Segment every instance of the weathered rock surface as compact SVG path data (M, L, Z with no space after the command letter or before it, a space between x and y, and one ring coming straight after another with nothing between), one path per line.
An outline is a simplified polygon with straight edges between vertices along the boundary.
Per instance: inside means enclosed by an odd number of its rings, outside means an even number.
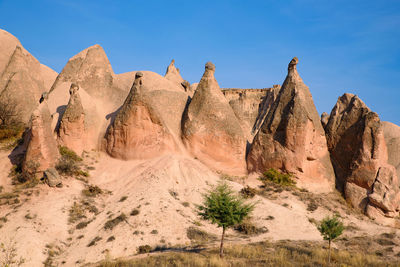
M136 72L134 81L130 92L123 105L118 112L114 121L107 133L107 141L106 150L111 156L124 159L143 159L156 157L163 154L180 152L182 147L180 139L181 134L180 127L180 119L185 108L187 100L187 96L183 90L156 90L162 88L149 87L146 83L145 74L141 72Z
M0 101L12 102L19 114L19 119L26 124L29 120L33 111L38 105L41 94L49 89L49 84L53 82L57 74L56 72L43 65L27 51L22 46L18 39L13 36L6 31L0 30Z
M27 148L23 165L23 170L31 173L34 169L36 173L40 173L46 170L46 169L55 167L56 163L59 158L58 146L53 134L51 127L51 116L47 104L47 95L45 95L37 109L33 113L31 119L31 126L27 138Z
M58 139L60 144L69 148L76 152L79 156L82 152L84 147L85 123L85 114L81 99L78 91L79 87L72 83L70 90L70 99L66 109L63 114L58 133Z
M366 213L370 216L378 220L383 216L392 217L398 209L399 203L399 183L395 168L388 163L386 146L382 124L377 114L373 112L355 95L346 93L339 98L330 115L329 120L325 128L327 137L328 146L336 175L336 185L339 190L344 190L345 197L355 207Z
M48 186L53 187L62 187L62 181L56 169L54 168L49 168L45 170L43 174L43 178L44 182L48 184Z
M382 123L385 141L387 146L388 158L388 163L392 165L396 168L398 178L399 176L400 178L400 127L392 123L383 121Z
M329 114L325 112L324 111L321 115L321 123L324 128L325 128L328 123L329 119Z
M205 65L205 71L202 78L184 115L182 123L183 135L183 140L187 148L191 154L210 167L217 170L232 174L245 173L245 156L246 140L242 129L238 120L214 77L215 67L210 61Z
M280 85L277 85L272 88L256 89L236 89L228 88L222 89L223 94L228 100L230 105L239 121L248 141L251 143L255 135L265 119L266 115L274 102L278 93L280 89Z
M184 80L181 76L179 71L180 70L175 67L175 60L173 59L170 64L167 68L166 73L164 77L169 80L176 83L177 84L181 85L184 81Z
M279 169L285 172L293 173L298 179L298 184L304 187L321 191L328 191L332 190L334 183L334 174L330 159L329 153L327 148L325 134L320 121L319 115L316 109L310 92L308 88L303 82L297 71L296 66L298 61L295 57L289 64L288 70L288 74L284 82L275 102L269 111L265 120L254 139L247 157L248 170L251 172L262 172L272 168Z

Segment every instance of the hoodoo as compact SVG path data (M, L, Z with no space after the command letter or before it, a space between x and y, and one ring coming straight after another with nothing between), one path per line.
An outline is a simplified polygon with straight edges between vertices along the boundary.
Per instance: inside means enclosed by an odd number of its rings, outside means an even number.
M241 174L245 173L245 155L246 141L239 122L234 113L227 100L224 96L214 76L215 68L214 64L208 62L205 66L205 71L199 83L187 110L184 115L182 123L183 135L183 140L187 148L191 154L210 167L223 172L237 174Z
M288 74L284 82L275 102L269 111L260 129L255 137L247 158L248 170L251 172L264 172L270 168L274 168L286 172L293 173L298 179L298 184L307 188L311 188L319 190L328 191L332 189L334 184L334 174L327 147L325 135L319 116L314 104L310 91L301 78L298 73L296 67L298 60L295 56L290 62L288 68Z

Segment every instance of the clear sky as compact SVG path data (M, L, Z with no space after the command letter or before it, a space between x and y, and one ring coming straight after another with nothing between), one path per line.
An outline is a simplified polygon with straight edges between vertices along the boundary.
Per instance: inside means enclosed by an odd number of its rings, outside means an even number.
M338 97L345 92L357 94L371 109L379 114L382 120L390 121L400 125L400 0L288 0L284 1L206 0L159 1L51 0L24 1L20 0L0 0L0 27L18 37L24 47L43 63L60 72L70 57L96 43L104 48L116 73L138 70L151 70L163 75L172 57L184 78L192 83L200 81L206 61L212 61L216 66L216 77L221 87L260 88L283 83L287 70L287 65L293 56L299 57L298 71L310 89L319 112L330 112Z

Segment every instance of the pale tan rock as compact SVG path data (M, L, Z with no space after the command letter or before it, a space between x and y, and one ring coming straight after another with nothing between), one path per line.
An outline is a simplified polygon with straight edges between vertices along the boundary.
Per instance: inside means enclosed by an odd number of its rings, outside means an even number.
M233 111L214 77L215 67L210 61L205 65L205 71L202 78L184 115L182 123L183 135L183 140L187 148L192 155L210 167L217 170L231 174L241 174L245 173L245 159L246 141L242 129Z
M49 89L58 73L43 65L26 50L22 46L17 38L5 31L0 29L0 101L10 101L14 103L19 114L20 114L19 119L24 123L28 123L32 113L38 105L41 94Z
M169 80L177 84L181 85L184 81L180 74L179 69L176 68L174 64L175 64L175 60L173 58L172 60L166 71L166 73L164 77Z
M346 198L347 201L355 208L363 212L365 212L366 208L368 204L368 190L364 188L358 186L352 183L349 182L345 184L344 191Z
M228 100L230 105L239 121L249 143L251 143L255 135L265 119L266 115L274 102L278 93L280 89L279 85L272 88L256 89L241 89L227 88L222 90L223 93Z
M72 83L70 90L70 99L66 109L62 117L58 133L58 140L61 145L65 146L74 151L79 155L83 152L84 147L85 135L85 114L81 99L78 91L80 87Z
M27 137L27 148L23 164L23 170L29 173L31 172L31 166L35 166L38 174L49 168L54 168L59 158L58 146L53 134L51 127L51 118L46 99L44 99L33 113L31 119L31 125Z
M278 95L276 100L270 109L264 122L254 139L247 157L247 164L249 172L264 172L270 168L274 168L286 172L293 173L297 178L299 186L305 187L311 190L322 191L329 191L333 189L334 181L334 174L329 155L326 143L325 134L323 129L309 89L303 82L296 70L297 58L294 58L289 64L287 76Z
M136 72L135 77L136 77L128 96L107 133L107 144L106 150L111 156L124 159L144 159L156 157L164 154L181 152L182 145L180 139L180 133L179 122L186 104L187 96L184 92L178 91L158 90L147 88L143 72Z
M329 114L325 112L324 111L321 115L321 123L324 128L325 128L329 120Z
M387 146L388 158L388 163L392 165L396 168L398 178L399 176L400 178L400 127L394 124L389 122L384 121L380 123L382 123L385 141Z
M387 150L382 125L377 114L371 111L357 96L350 94L343 94L338 100L330 115L329 120L325 128L327 137L328 147L331 153L332 162L337 176L337 188L343 191L343 185L351 183L355 186L360 187L359 192L366 190L365 196L369 199L366 211L367 215L376 219L381 220L376 216L393 216L397 213L399 204L399 184L396 172L394 167L388 163ZM350 199L354 207L359 208L364 206L362 197L357 193L353 195L356 190L344 190L346 199ZM359 204L355 203L357 199L361 202Z

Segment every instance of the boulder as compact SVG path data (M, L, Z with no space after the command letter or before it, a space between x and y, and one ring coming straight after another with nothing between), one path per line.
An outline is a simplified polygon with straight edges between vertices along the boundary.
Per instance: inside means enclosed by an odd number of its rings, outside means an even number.
M246 140L240 124L227 100L224 96L214 76L215 66L209 61L205 67L205 71L189 105L183 116L182 125L183 141L189 152L195 157L210 167L217 170L230 174L244 174L246 171L245 162Z
M60 177L56 169L54 168L49 168L45 170L43 174L43 179L46 184L51 187L62 187L63 185Z
M291 173L296 177L299 186L307 188L313 191L332 191L334 182L334 172L331 164L324 131L321 124L319 115L315 107L310 91L297 72L296 66L298 62L298 58L293 58L288 67L288 74L276 99L269 111L261 127L255 137L247 157L247 165L249 172L263 172L271 168L278 169L284 172Z
M46 94L38 107L33 113L31 118L29 131L26 137L27 139L27 148L22 166L23 172L39 174L47 169L55 167L56 164L60 156L57 143L51 128L51 116L47 104Z
M329 114L325 112L324 111L321 115L321 123L324 128L325 128L329 120Z
M383 127L378 115L370 110L356 95L346 93L339 98L330 115L328 123L325 127L328 146L336 175L336 185L339 190L344 190L345 198L350 199L353 206L365 212L371 217L382 216L391 217L397 212L399 204L399 184L395 168L388 163L387 149L383 131ZM364 195L369 199L365 209L365 203L361 191ZM347 190L349 184L360 189Z
M146 84L145 74L141 72L136 72L133 84L128 96L116 116L114 121L108 130L106 137L107 142L106 149L111 156L127 160L130 159L144 159L156 157L164 154L181 152L183 146L180 140L181 133L180 128L180 119L185 108L187 100L187 96L183 90L158 90L152 86L149 88Z

